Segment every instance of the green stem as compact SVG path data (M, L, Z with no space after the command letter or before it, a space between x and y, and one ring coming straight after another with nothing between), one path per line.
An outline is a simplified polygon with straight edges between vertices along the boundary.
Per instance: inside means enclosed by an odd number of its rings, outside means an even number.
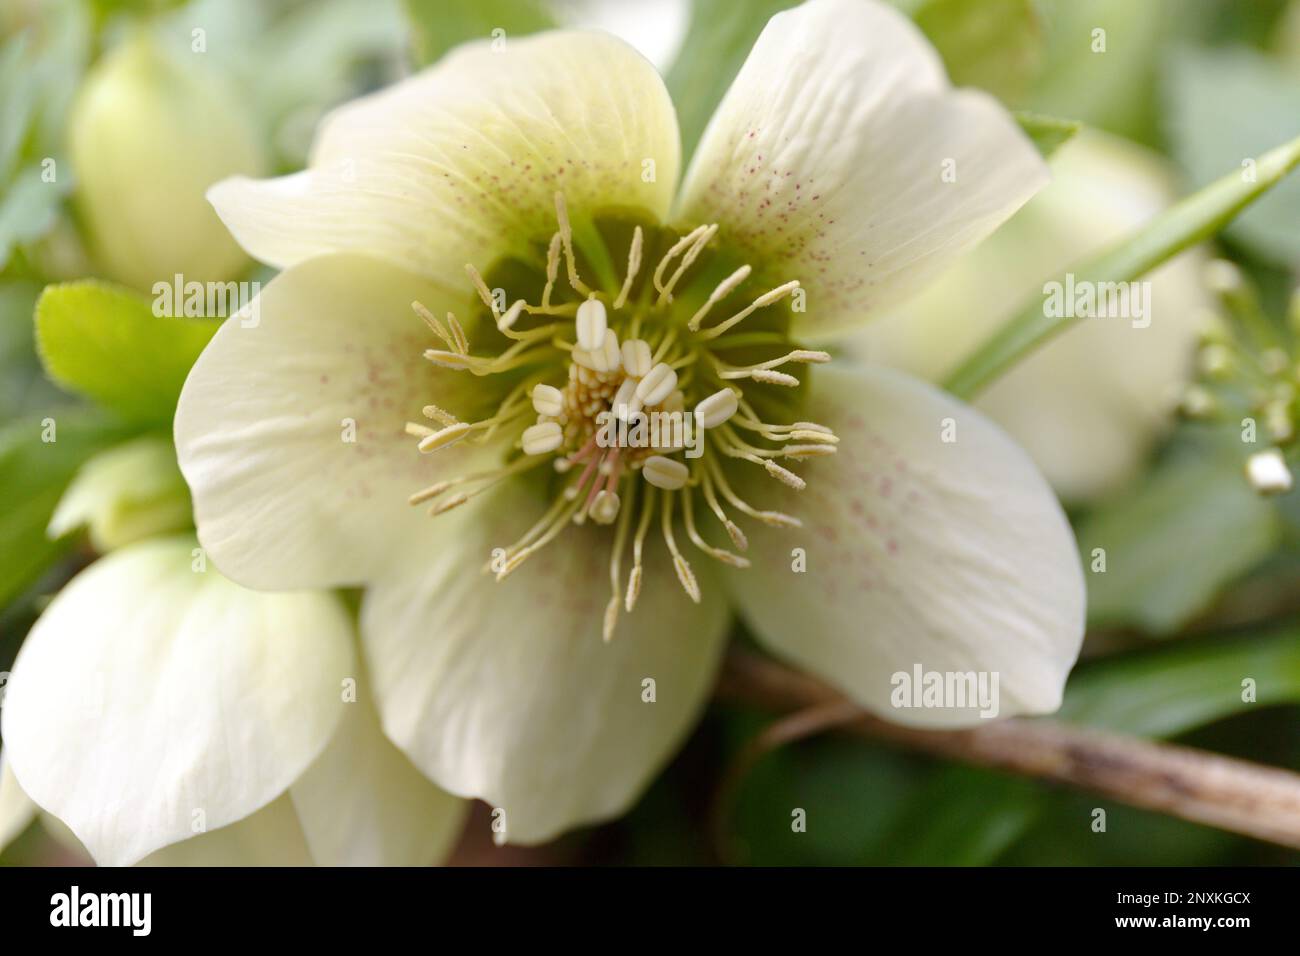
M1076 282L1131 282L1185 249L1217 233L1247 206L1286 176L1300 161L1300 137L1263 155L1257 162L1255 181L1245 182L1241 171L1229 174L1184 199L1099 256L1071 270ZM1047 315L1042 295L1036 295L1033 302L996 332L948 378L944 387L959 398L968 400L1036 348L1079 321L1081 317L1058 317Z

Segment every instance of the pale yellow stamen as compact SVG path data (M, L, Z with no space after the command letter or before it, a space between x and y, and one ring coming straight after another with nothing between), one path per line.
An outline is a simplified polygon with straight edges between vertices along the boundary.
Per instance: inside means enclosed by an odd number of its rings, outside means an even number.
M718 225L712 224L698 234L695 240L686 250L677 269L660 290L657 304L669 303L673 301L672 293L677 283L718 231Z
M674 496L666 493L661 518L661 529L663 538L672 556L674 568L681 586L694 603L699 604L702 596L700 588L689 563L680 552L677 546L672 528L672 517Z
M456 342L439 321L424 305L417 301L413 301L410 306L413 310L451 351L457 351Z
M715 288L706 301L692 317L688 323L688 328L692 331L698 331L703 320L713 305L724 298L749 276L751 272L751 266L747 264L742 266L725 279Z
M742 529L729 518L717 499L712 476L706 467L703 474L702 486L706 502L726 531L737 549L741 551L748 550L748 541Z
M628 613L632 612L640 593L642 576L644 543L653 514L656 501L655 489L652 487L648 489L633 544L633 567L629 574L625 600L625 608Z
M729 387L716 392L699 402L695 408L695 416L700 426L707 429L716 428L728 421L736 412L738 408L738 398L735 392Z
M435 432L431 432L421 438L418 444L419 451L426 453L451 445L463 439L475 429L475 425L463 422L447 426Z
M653 360L649 343L641 339L628 339L623 342L621 348L623 369L628 376L639 379L647 375L653 366Z
M682 488L686 483L689 477L689 471L686 466L679 461L663 456L656 455L648 457L641 468L645 480L656 487L669 491L673 491Z
M640 269L642 258L643 235L641 227L637 225L634 230L629 252L628 265L624 282L613 304L615 310L623 308L631 291L632 286Z
M589 351L596 349L603 343L607 329L607 313L604 305L599 299L589 298L579 306L576 316L576 341L578 346Z
M719 463L706 455L703 460L722 495L735 507L743 513L772 527L785 528L802 528L802 523L799 519L781 512L773 511L761 511L750 505L736 494L727 481Z
M558 276L559 259L562 240L562 235L558 232L553 235L548 248L546 272L547 279L543 292L541 302L542 308L549 308L555 282Z
M529 455L537 455L551 452L559 448L563 441L563 432L559 424L555 422L544 422L525 429L521 438L523 451Z
M592 290L578 277L576 266L576 259L573 248L572 239L572 231L563 193L555 192L555 204L560 236L565 256L568 280L574 290L585 296L590 295Z
M700 332L699 337L705 340L714 339L739 323L759 309L772 305L799 288L800 284L798 280L791 281L769 291L760 296L744 309L715 326Z
M437 406L429 403L422 408L422 414L426 417L439 422L444 425L449 425L456 424L459 420L453 415Z
M621 594L621 561L631 520L631 516L636 500L637 483L630 483L628 487L628 499L625 506L620 510L610 560L610 573L611 597L606 607L603 624L603 639L607 643L612 639L619 611Z
M743 569L750 566L750 560L725 550L711 545L704 541L697 528L694 517L691 491L689 485L683 489L683 512L684 522L688 537L697 548L719 561L730 566Z
M552 417L558 417L564 409L564 401L563 394L559 389L539 382L533 389L531 397L534 410L540 415Z
M671 263L683 252L696 243L699 239L711 226L701 225L679 239L664 255L657 266L652 278L653 284L656 290L660 295L659 300L662 304L665 295L664 274Z
M657 405L666 399L677 387L678 377L675 371L667 364L661 363L652 368L638 384L634 394L639 403L644 406L652 406Z

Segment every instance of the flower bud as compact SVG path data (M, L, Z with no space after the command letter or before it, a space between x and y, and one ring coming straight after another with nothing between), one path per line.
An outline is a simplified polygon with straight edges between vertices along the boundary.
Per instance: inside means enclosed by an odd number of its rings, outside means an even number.
M179 471L173 446L169 439L147 436L138 438L92 457L80 470L61 498L49 523L47 534L55 539L83 525L88 528L91 545L101 554L151 536L183 530L191 526L191 503L188 489Z
M198 53L172 57L147 32L141 32L110 53L90 72L73 108L69 129L70 152L76 184L76 198L93 252L107 276L145 291L179 273L188 281L221 281L237 275L250 263L205 199L206 188L229 175L262 173L261 149L235 95Z

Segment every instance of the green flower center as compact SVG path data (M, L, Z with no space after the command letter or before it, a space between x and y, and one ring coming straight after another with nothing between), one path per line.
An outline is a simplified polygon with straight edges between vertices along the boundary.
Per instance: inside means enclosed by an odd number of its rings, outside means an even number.
M505 259L483 275L472 265L465 267L492 325L486 355L475 353L461 323L450 313L444 323L417 302L414 307L446 348L429 349L424 357L444 368L477 376L504 376L508 390L493 414L476 422L462 422L448 410L426 405L423 415L441 426L408 425L426 454L466 439L488 441L504 432L515 440L506 464L492 471L441 482L410 496L412 504L431 502L431 514L442 514L506 479L551 462L556 491L548 511L493 565L499 581L573 525L589 521L614 527L610 574L612 595L605 617L605 639L612 637L621 604L630 613L640 592L645 541L656 518L679 582L693 601L701 600L699 584L677 542L675 516L679 512L688 541L712 558L734 567L748 567L745 557L706 542L696 522L696 491L739 552L747 548L746 536L728 514L728 507L771 526L798 527L796 517L753 507L736 493L728 474L740 462L759 467L786 486L802 491L805 481L780 462L834 454L838 440L829 428L810 422L772 423L791 417L801 398L801 381L784 368L830 360L827 353L799 348L790 340L791 307L801 308L803 296L797 280L786 281L739 305L741 288L754 271L717 247L718 225L708 223L684 233L622 215L572 223L563 198L556 194L557 229L543 255ZM633 564L623 585L622 560L631 536ZM625 269L615 269L614 249L625 250Z

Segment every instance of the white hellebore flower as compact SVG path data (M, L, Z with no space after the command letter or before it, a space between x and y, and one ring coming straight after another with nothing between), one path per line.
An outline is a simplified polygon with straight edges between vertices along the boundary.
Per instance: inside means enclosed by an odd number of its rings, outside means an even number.
M939 58L907 18L869 0L815 0L771 20L720 106L678 191L679 139L673 108L659 75L631 47L603 33L553 32L506 44L470 43L406 82L342 108L324 121L306 171L273 181L227 180L209 192L220 215L250 254L284 270L262 293L257 328L227 322L197 362L182 393L174 428L181 468L194 493L199 537L225 575L260 590L365 585L361 636L385 734L442 788L493 803L512 842L533 842L623 812L688 730L710 690L734 607L771 651L819 674L874 711L908 722L949 725L975 720L978 708L893 710L890 675L914 669L999 672L1002 713L1053 711L1082 638L1083 580L1070 529L1051 491L1025 454L985 418L928 385L887 369L830 364L803 387L789 369L830 358L797 342L848 328L911 292L1012 214L1048 179L1044 164L1010 116L987 94L950 89ZM702 456L664 432L608 443L607 414L644 424L643 412L682 413L705 423ZM807 573L792 572L792 549L804 549Z
M351 621L338 599L327 593L261 593L240 587L207 566L189 536L136 543L102 558L68 583L39 618L19 652L3 706L4 766L0 781L0 845L25 824L38 806L63 822L99 864L425 864L442 857L460 830L466 804L433 786L385 739L354 653Z

